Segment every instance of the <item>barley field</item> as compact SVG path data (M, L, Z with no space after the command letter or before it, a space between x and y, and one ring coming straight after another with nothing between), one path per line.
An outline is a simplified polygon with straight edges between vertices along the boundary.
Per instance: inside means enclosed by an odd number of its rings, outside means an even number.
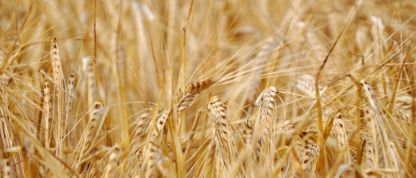
M416 49L415 41L416 25L416 1L412 0L0 0L0 177L10 178L77 177L188 178L279 177L383 177L392 178L416 176Z

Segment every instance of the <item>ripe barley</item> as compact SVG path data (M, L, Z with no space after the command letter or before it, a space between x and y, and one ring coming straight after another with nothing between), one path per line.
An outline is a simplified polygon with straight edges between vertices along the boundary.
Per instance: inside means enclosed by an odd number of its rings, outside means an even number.
M310 75L306 74L302 75L301 75L298 80L295 81L294 86L297 89L308 95L310 97L315 98L315 84L314 86L315 81L314 77ZM321 86L319 87L320 93L322 96L326 89L327 88Z
M83 134L82 135L82 139L80 142L80 147L79 160L82 159L83 155L87 153L92 147L91 147L93 144L94 143L97 130L96 131L99 122L101 109L102 109L102 105L100 102L96 102L89 113L89 122L88 122Z
M269 149L273 144L268 141L273 140L268 137L274 134L271 132L274 127L275 121L271 118L275 111L275 104L276 106L275 98L278 92L276 88L272 86L264 90L259 96L255 102L255 105L259 107L258 116L254 128L254 134L253 136L256 143L255 148L256 152L256 160L259 161L261 160L259 159L265 157L260 155L263 153L264 148ZM264 153L268 154L270 152L264 151ZM271 143L266 145L265 143Z
M133 137L134 139L138 139L144 136L146 130L149 125L150 121L150 113L149 109L145 109L143 114L142 114L136 119L135 128L133 133Z
M275 104L276 106L275 98L277 95L278 90L274 87L269 87L260 94L255 103L255 105L259 106L259 115L257 121L256 126L260 126L260 128L264 129L264 133L261 134L265 134L269 133L273 122L271 116L272 118L273 113L275 110Z
M115 177L117 175L116 173L117 169L116 168L119 164L119 160L121 156L122 152L120 147L117 145L115 145L111 151L107 164L105 168L104 177L105 178Z
M157 118L156 122L151 134L148 142L145 146L144 157L142 160L138 160L140 161L138 167L143 168L145 173L145 177L149 177L153 175L155 172L155 159L157 155L156 151L159 149L158 144L160 143L162 134L163 133L163 129L170 114L170 110L166 110Z
M318 158L319 152L319 147L317 144L316 137L317 133L312 131L303 131L296 136L292 145L293 145L296 151L299 158L300 163L304 172L305 173L310 177L314 175L315 169L315 165Z
M191 106L195 100L200 94L200 93L208 88L215 83L213 80L209 79L201 81L194 82L196 83L191 83L187 86L185 90L185 94L183 96L179 101L177 107L177 111L180 112Z
M149 142L148 153L148 159L145 172L145 178L157 177L156 176L156 165L158 157L159 151L160 153L159 147L156 142L151 141Z
M75 80L76 76L74 72L72 72L69 77L68 82L66 86L65 104L65 119L63 127L65 129L64 132L65 134L68 133L69 125L70 114L72 109L73 103L74 94Z
M64 138L65 133L66 129L64 123L64 102L65 98L64 93L64 76L62 67L62 63L60 55L60 51L57 43L55 38L53 38L51 43L52 43L50 52L51 56L53 72L54 86L54 103L53 103L56 107L57 110L53 113L57 122L55 123L57 124L56 131L56 153L60 156L62 156L63 152L63 147L65 147Z
M53 38L51 43L51 47L50 52L52 64L53 73L54 85L58 86L59 87L63 86L64 78L63 70L62 67L62 63L60 55L60 51L58 45L56 41L56 38Z
M50 93L49 82L45 81L43 85L43 118L45 125L44 124L45 131L44 135L45 137L44 139L46 148L49 148L50 146L51 139L52 135L52 113L51 113L53 109L52 110L51 98Z
M94 64L92 59L88 58L86 58L87 62L87 76L88 94L88 106L92 106L95 101L97 101L97 86L96 82L95 69Z
M364 90L364 93L366 97L366 99L370 106L371 110L374 114L373 121L370 122L372 122L374 131L373 132L375 143L381 147L380 152L380 153L385 164L389 163L391 158L387 156L386 148L388 148L388 145L391 141L388 135L387 136L388 127L386 127L386 122L382 112L382 107L380 107L380 103L378 103L375 93L374 93L372 88L366 81L362 80L360 82ZM376 162L378 162L379 157L376 157Z
M10 160L8 159L4 159L3 162L3 167L2 165L3 169L3 177L6 178L12 178L16 176L13 173L12 164Z
M253 132L253 128L250 123L249 117L248 116L245 122L244 121L243 132L243 137L245 141L246 145L247 144L251 143Z
M394 115L396 119L399 119L404 121L410 124L411 122L412 124L412 119L415 117L412 117L412 109L413 97L409 95L402 95L404 96L399 96L396 101L395 106Z
M131 146L129 156L131 158L130 161L136 160L140 158L143 150L142 151L143 146L142 142L146 135L146 130L147 130L151 120L150 111L147 109L145 109L143 114L142 114L137 118L135 123L134 124L134 129L132 137Z
M388 154L391 158L389 163L388 164L389 167L394 170L398 170L400 165L401 159L400 161L400 157L396 148L396 147L393 142L390 141L387 149L388 153Z
M378 166L378 159L379 151L376 144L377 142L377 138L376 127L374 119L374 115L366 108L363 112L364 118L363 123L364 121L364 128L361 132L361 136L363 141L362 150L362 160L361 167L364 169L373 168L377 168Z
M163 130L164 127L168 118L169 118L170 110L167 110L165 111L157 118L156 125L155 129L153 130L152 137L155 138L162 134Z
M246 86L247 96L249 100L252 100L260 85L261 79L260 75L261 76L265 70L268 60L279 46L283 44L282 41L279 36L275 35L271 37L270 37L263 41L263 42L258 52L254 58L251 66L258 68L258 70L253 71L250 76L248 80L249 81Z
M335 116L334 123L334 129L335 133L338 143L339 148L341 149L345 149L346 155L346 161L349 162L351 160L348 147L348 136L346 130L346 124L345 124L343 116L339 113L338 112Z
M70 114L72 107L74 95L74 91L76 75L74 72L72 72L69 77L67 86L66 101L65 110L66 108L65 115L65 126L67 126L68 120L70 116Z
M0 84L3 86L8 86L12 80L12 79L13 78L8 75L4 73L1 73L0 76Z
M216 166L222 165L226 167L230 165L234 152L234 140L233 142L231 127L228 119L228 111L225 103L220 100L217 96L214 96L208 105L208 112L210 117L214 124L214 134L213 132L214 140L215 150L217 161L214 161L218 164Z

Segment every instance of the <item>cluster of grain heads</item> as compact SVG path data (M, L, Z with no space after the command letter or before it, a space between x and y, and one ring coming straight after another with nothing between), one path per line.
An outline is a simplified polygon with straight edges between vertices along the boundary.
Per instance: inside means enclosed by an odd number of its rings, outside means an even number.
M199 81L192 83L188 84L185 89L185 91L182 97L179 101L177 105L177 112L180 112L191 106L197 97L201 94L201 92L205 90L215 83L213 80L209 79L205 80Z
M236 0L207 2L203 1L124 1L102 0L87 4L83 0L60 1L0 1L0 122L0 177L136 177L141 178L178 177L242 177L416 177L416 134L415 129L416 103L414 39L416 0L388 1L364 1L355 5L349 1L317 1L313 0L291 1L257 0L254 9L253 2Z

